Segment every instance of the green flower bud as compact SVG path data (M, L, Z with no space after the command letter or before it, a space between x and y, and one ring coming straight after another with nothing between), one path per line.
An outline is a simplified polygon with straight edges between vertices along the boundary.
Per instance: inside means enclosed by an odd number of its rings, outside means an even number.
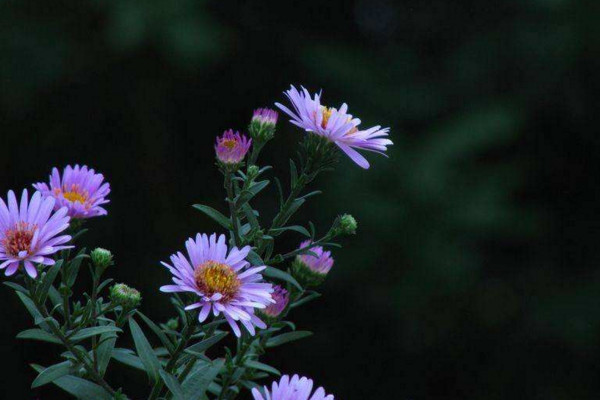
M112 253L108 250L101 248L97 248L92 251L90 255L92 261L95 266L101 268L105 268L112 264L113 258Z
M173 330L177 330L179 326L179 319L180 318L176 317L168 320L165 325L168 329Z
M252 180L253 179L254 179L258 176L259 172L259 167L255 165L252 165L248 167L247 174L248 178Z
M126 284L121 283L113 285L110 289L110 297L111 301L122 306L125 309L130 310L137 307L141 302L142 298L139 291L126 285Z
M355 234L357 229L357 222L355 218L351 215L349 214L345 214L341 216L339 224L339 228L341 233L347 235Z

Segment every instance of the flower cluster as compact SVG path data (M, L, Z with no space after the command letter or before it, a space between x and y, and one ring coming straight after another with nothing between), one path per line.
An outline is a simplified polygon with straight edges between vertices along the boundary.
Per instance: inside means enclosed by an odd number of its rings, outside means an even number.
M105 215L110 187L103 175L84 165L66 166L61 172L53 167L48 183L35 183L33 196L24 189L19 200L12 190L5 199L0 198L0 268L23 282L10 284L34 318L37 328L22 332L19 337L63 345L69 368L52 366L45 370L35 367L40 373L33 386L52 382L79 398L128 399L121 388L114 388L104 379L110 358L145 371L152 385L148 399L175 398L207 398L207 388L220 399L233 400L243 388L250 388L254 400L334 400L321 386L313 391L313 381L305 377L284 375L280 380L259 389L254 370L272 373L275 369L257 360L270 348L306 336L311 332L296 331L296 324L286 320L292 310L320 296L315 290L325 280L335 261L327 248L336 238L354 234L358 226L354 217L346 214L337 217L322 237L317 236L316 226L309 221L306 226L287 223L311 194L300 195L320 172L330 169L337 147L364 169L370 165L356 149L384 153L392 142L387 138L389 129L376 126L366 130L359 130L360 121L349 114L346 103L338 109L322 106L320 93L311 97L306 88L299 91L293 86L286 93L294 110L280 104L275 104L292 118L291 122L307 132L297 161L290 160L290 192L286 199L278 180L280 204L271 223L265 223L254 206L255 199L270 183L267 173L271 167L258 165L261 150L275 135L278 113L268 107L254 110L246 135L229 130L216 138L215 152L218 166L223 175L229 216L205 204L193 206L223 227L229 235L198 233L184 243L185 250L175 252L163 265L170 274L171 283L161 286L160 291L169 294L177 313L165 323L156 323L137 310L142 300L141 292L121 282L108 287L112 280L101 276L115 264L113 253L103 248L73 251L75 239L81 237L83 220ZM220 341L229 331L237 337L235 349L227 349L225 356L211 360L205 351ZM87 262L92 290L72 300L81 264ZM289 232L307 237L297 249L279 250L278 235ZM126 324L132 336L134 348L114 347ZM155 348L136 319L143 322L162 344Z

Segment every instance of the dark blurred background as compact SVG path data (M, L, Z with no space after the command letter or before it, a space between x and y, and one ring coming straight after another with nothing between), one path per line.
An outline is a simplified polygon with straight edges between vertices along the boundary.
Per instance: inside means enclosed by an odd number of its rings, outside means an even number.
M113 187L108 217L91 220L84 244L110 248L117 254L116 278L143 290L143 310L162 321L173 315L167 297L157 290L170 277L159 265L192 234L220 228L189 206L198 201L224 210L220 176L213 165L213 138L227 128L245 129L254 108L285 100L282 91L292 83L323 91L326 104L337 106L345 101L364 124L390 126L394 143L387 159L371 154L372 168L365 172L344 157L335 172L322 176L316 185L327 189L298 216L312 219L324 230L338 212L351 212L360 222L359 232L335 253L337 264L323 288L324 297L294 316L300 328L315 330L315 337L272 351L267 360L284 372L309 375L340 399L597 399L600 386L600 275L598 181L600 138L591 118L597 107L600 42L598 1L565 0L473 0L241 1L162 0L12 1L0 4L0 193L46 179L52 167L83 162L103 172ZM34 391L28 388L35 375L27 363L50 364L58 359L47 347L15 340L14 336L31 322L11 290L1 289L1 354L8 369L1 374L2 398L62 399L67 396L49 387ZM302 134L282 117L276 139L268 147L263 162L277 166L280 177ZM112 375L138 396L146 378L136 372ZM256 204L268 215L273 205L273 190ZM299 238L289 233L281 245L295 247Z

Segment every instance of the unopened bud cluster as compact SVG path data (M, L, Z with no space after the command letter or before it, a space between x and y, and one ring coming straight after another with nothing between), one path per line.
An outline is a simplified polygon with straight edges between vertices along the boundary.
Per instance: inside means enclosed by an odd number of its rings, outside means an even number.
M136 308L140 304L142 299L141 295L139 291L126 285L127 284L119 283L111 287L110 292L110 297L111 301L119 305L128 310Z

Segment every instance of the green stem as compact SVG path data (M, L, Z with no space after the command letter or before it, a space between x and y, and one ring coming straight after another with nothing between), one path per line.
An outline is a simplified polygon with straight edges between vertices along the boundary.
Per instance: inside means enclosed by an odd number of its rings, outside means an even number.
M246 354L252 342L252 337L250 341L246 341L246 334L242 337L239 350L234 359L234 364L232 369L228 372L223 381L222 386L221 392L217 400L229 400L234 399L236 395L235 391L230 391L231 381L234 374L237 369L243 365L243 361Z
M239 223L237 212L234 201L234 194L233 185L232 174L227 171L225 173L225 188L227 192L227 201L229 205L230 212L233 228L234 244L237 246L241 246L241 240L239 232L240 232Z
M170 359L165 367L165 372L172 373L174 369L179 358L185 349L189 340L193 333L194 327L190 321L187 321L183 331L177 347L173 352ZM161 378L154 385L150 394L147 400L154 400L158 398L163 388L164 384Z

